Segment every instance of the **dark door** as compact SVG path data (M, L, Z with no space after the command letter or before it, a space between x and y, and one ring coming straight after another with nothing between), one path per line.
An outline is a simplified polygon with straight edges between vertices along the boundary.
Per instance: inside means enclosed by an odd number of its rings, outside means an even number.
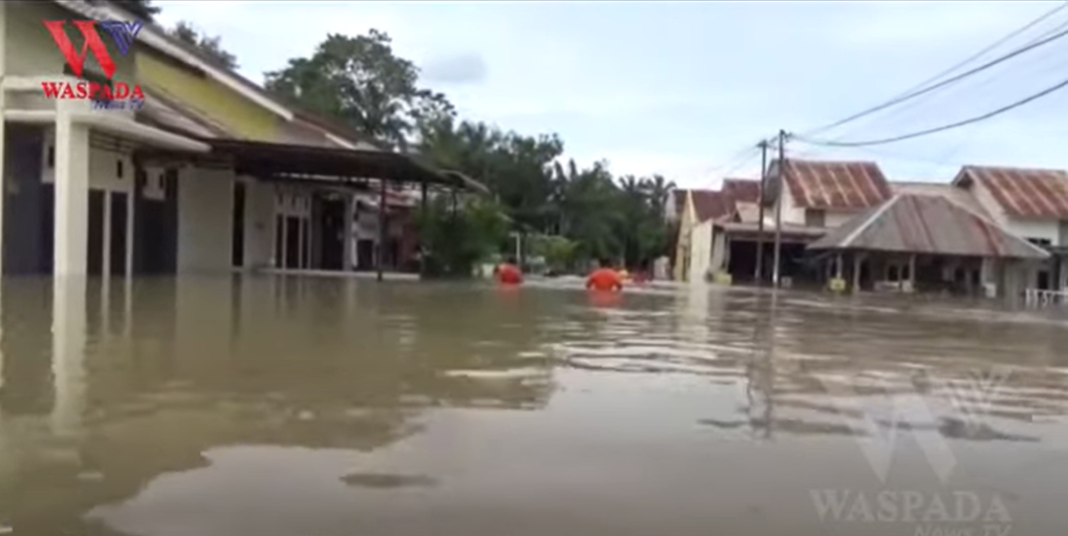
M161 200L145 197L145 191L148 181L147 173L139 169L136 175L135 204L135 237L134 244L135 273L152 274L172 274L176 272L178 209L177 174L176 170L169 170L162 179L165 199Z
M374 242L371 240L360 240L357 242L358 262L357 268L360 270L369 270L373 269L375 260L374 257Z
M88 210L87 265L86 269L89 275L100 275L103 271L104 247L104 232L105 198L106 192L102 190L90 189L88 193Z
M128 194L124 192L111 192L110 231L110 271L112 275L121 276L126 276L127 238L128 214Z
M233 192L232 221L232 266L237 267L244 267L244 232L246 185L242 182L235 182Z
M343 270L345 201L327 201L322 204L322 223L320 229L321 268L325 270Z
M46 230L43 224L45 202L41 177L43 142L42 130L9 124L6 132L3 157L6 164L4 168L4 182L10 186L3 188L5 199L3 215L4 272L13 274L43 273L44 245L42 233ZM51 246L47 252L51 255Z
M300 237L301 233L301 220L296 217L285 217L286 230L285 241L285 262L284 266L288 269L294 269L299 268L301 259Z

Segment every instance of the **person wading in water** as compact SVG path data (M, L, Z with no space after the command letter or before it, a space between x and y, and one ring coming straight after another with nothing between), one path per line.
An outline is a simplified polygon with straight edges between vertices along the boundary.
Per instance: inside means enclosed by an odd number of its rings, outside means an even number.
M602 291L623 291L623 283L618 271L614 269L606 262L602 261L599 268L590 273L586 282L586 287L589 290Z
M508 257L505 262L498 265L494 271L498 283L504 285L520 285L523 281L523 276L522 272L516 265L515 258Z

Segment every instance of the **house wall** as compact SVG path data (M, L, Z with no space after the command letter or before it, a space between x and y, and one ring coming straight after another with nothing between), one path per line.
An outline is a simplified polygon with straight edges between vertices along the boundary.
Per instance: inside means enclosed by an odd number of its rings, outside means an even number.
M246 177L241 177L246 185L245 228L244 259L246 268L254 268L270 266L272 260L273 246L274 202L274 188L272 184Z
M709 270L714 272L727 269L727 240L726 233L721 230L713 229L712 245L711 252L711 258L709 266Z
M178 267L178 272L211 272L228 271L231 266L232 197L234 176L232 170L197 168L190 167L180 170L178 181Z
M689 274L688 264L691 254L690 247L694 216L695 212L692 203L692 199L688 194L679 220L678 239L676 243L676 248L672 273L673 279L677 281L686 281Z
M278 142L281 119L268 110L250 101L224 85L210 78L198 75L189 70L176 66L153 53L138 53L137 58L137 67L139 79L148 89L173 96L197 112L211 118L242 137L259 141Z
M782 190L782 195L776 200L782 203L781 221L785 224L790 224L805 225L805 209L799 207L789 188L784 184ZM774 207L770 214L765 217L770 217L773 222L775 218L775 210Z
M859 214L857 211L825 211L825 227L832 229L841 226Z
M712 260L713 238L713 222L709 220L693 227L691 236L690 249L690 259L688 277L689 283L699 283L707 281L707 276Z

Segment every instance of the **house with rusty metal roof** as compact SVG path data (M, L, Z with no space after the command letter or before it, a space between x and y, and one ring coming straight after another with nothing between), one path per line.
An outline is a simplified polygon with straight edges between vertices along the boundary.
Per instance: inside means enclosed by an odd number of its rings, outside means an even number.
M970 193L993 219L1012 233L1043 247L1053 255L1050 261L1036 267L1027 278L1029 287L1044 290L1058 290L1068 287L1068 172L1063 170L1018 168L968 165L962 167L952 182L954 186Z
M1010 232L987 216L958 203L944 188L923 192L898 192L889 199L847 222L807 246L808 251L817 253L829 280L833 278L846 282L853 291L887 289L914 291L952 291L970 295L1004 293L1017 294L1026 288L1026 277L1031 267L1051 256L1044 249Z

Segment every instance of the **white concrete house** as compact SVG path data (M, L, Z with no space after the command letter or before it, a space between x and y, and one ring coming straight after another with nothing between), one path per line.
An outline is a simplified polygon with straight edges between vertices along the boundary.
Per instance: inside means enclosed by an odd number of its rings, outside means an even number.
M1056 170L975 166L963 166L951 184L969 192L992 219L1010 232L1046 249L1054 255L1044 263L1035 263L1020 276L1024 280L1017 282L1015 287L1057 290L1068 287L1068 267L1064 261L1065 253L1068 249L1068 172Z

